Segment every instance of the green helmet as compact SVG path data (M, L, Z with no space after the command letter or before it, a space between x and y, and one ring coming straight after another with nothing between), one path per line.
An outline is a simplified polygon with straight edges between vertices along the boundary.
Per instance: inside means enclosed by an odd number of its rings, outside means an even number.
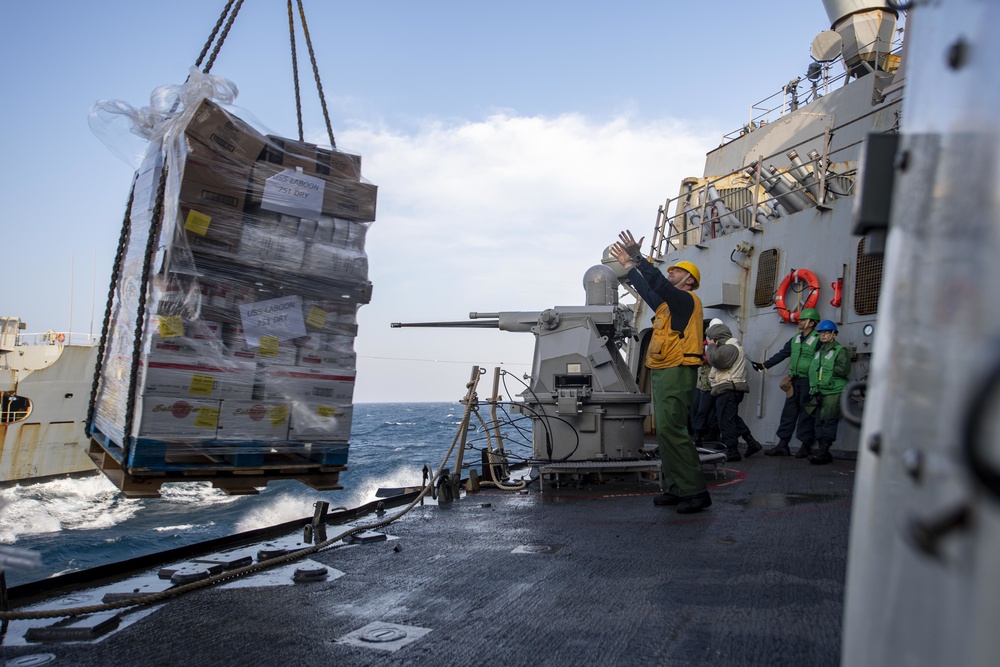
M814 308L804 308L799 315L799 320L810 320L818 322L822 319L818 311Z

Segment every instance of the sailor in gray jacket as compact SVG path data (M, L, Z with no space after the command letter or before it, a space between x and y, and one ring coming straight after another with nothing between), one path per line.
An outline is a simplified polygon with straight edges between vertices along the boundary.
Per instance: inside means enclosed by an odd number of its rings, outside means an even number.
M727 326L720 321L710 326L706 332L707 344L704 352L708 362L712 368L709 374L712 395L716 397L715 407L722 441L727 448L727 461L738 461L742 459L738 449L739 440L742 436L746 443L746 457L751 456L762 449L738 413L738 408L744 396L749 390L746 371L747 365L743 348Z

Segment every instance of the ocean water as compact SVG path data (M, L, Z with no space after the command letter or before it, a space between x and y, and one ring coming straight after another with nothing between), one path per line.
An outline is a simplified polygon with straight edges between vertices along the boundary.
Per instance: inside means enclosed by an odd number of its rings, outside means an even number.
M41 567L28 570L10 569L5 573L9 586L144 555L313 515L315 501L328 501L331 508L352 507L374 500L380 487L420 486L424 464L436 471L456 435L465 408L457 402L444 403L388 403L355 405L348 469L340 474L341 491L316 491L296 481L271 482L258 496L229 496L205 483L165 484L158 499L125 499L103 475L20 486L0 490L0 546L29 550L41 556ZM530 456L531 421L515 415L513 424L502 414L497 414L511 461ZM474 416L466 442L477 450L487 445L483 427ZM481 452L465 449L466 467L480 468ZM480 407L483 419L492 429L488 407ZM447 467L453 467L456 455L453 451Z

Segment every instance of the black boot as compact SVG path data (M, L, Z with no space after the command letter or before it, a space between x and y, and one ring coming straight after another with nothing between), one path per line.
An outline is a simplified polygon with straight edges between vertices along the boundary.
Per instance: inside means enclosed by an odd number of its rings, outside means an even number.
M704 492L680 498L677 508L678 514L689 514L699 512L711 506L712 502L709 491Z
M735 446L733 447L727 448L726 455L726 462L734 462L741 461L743 457L740 454L737 447Z
M832 440L826 438L822 438L817 441L817 451L812 455L809 458L810 463L819 465L832 463L833 459L829 451L832 445Z
M777 446L768 450L765 454L767 456L790 456L790 451L787 440L780 440Z
M762 447L749 432L743 438L746 443L745 457L748 458L762 450Z
M799 448L795 453L795 458L801 459L809 456L812 452L812 442L802 442Z

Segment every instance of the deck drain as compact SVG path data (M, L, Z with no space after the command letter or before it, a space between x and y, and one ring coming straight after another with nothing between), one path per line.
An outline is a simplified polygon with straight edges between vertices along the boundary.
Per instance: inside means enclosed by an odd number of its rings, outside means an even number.
M553 554L559 551L564 545L554 544L550 545L540 544L528 544L526 545L520 545L512 550L512 553L535 554Z
M397 641L405 638L407 635L406 631L395 627L380 627L360 635L360 639L367 642L372 642L383 643Z
M392 652L414 642L429 633L431 629L381 622L373 622L336 640L337 642L357 646Z

